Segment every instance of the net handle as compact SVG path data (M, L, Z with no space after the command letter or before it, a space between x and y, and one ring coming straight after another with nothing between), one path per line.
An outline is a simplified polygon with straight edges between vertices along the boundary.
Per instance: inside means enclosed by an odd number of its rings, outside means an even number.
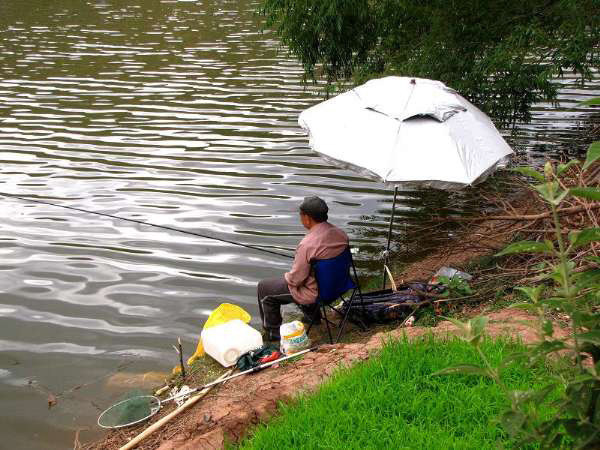
M160 399L155 396L147 395L143 396L138 396L123 400L111 406L102 412L98 418L97 421L98 426L105 429L115 429L122 428L134 425L146 420L156 414L161 409L162 405ZM151 407L151 412L147 415L142 418L135 421L124 424L115 425L111 426L102 424L101 420L108 412L121 405L136 399L140 399L141 398L148 398L156 400L157 405L153 410Z
M200 390L202 390L249 373L253 373L281 362L299 356L308 352L316 350L319 347L315 346L292 354L247 370L224 378L221 378L197 388L191 389L190 391L171 396L161 401L160 399L153 395L138 396L118 402L101 413L97 421L99 427L106 429L116 429L131 426L146 420L156 414L161 409L162 403L178 398L188 396ZM141 398L149 398L154 399L157 403L157 408L148 415L143 418L137 420L126 424L111 426L103 425L101 422L102 417L109 411L126 402Z
M214 381L201 386L197 388L190 389L189 391L170 396L162 400L162 404L169 401L183 397L190 396L200 390L217 385L246 374L256 372L281 362L301 355L314 350L318 347L312 347L307 349L291 354L246 370L222 379L218 379Z

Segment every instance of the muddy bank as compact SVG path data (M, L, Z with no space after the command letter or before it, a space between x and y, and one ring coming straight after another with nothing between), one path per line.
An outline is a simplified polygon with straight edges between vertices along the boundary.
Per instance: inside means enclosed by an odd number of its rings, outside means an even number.
M288 400L301 393L313 391L336 370L366 359L389 339L406 337L413 339L431 333L441 338L457 334L457 328L449 322L443 322L435 328L420 327L397 329L372 335L366 342L346 344L324 345L314 352L306 354L298 361L252 375L233 380L207 396L199 405L167 425L144 442L139 448L167 450L182 449L211 449L223 447L226 441L238 441L251 426L268 419L276 413L279 402ZM537 338L534 329L526 325L533 317L522 311L507 309L489 314L490 321L487 330L490 336L508 335L519 338L524 342L532 342ZM102 441L86 448L107 449L119 448L139 433L141 428L111 433ZM563 329L557 328L557 334L566 334Z

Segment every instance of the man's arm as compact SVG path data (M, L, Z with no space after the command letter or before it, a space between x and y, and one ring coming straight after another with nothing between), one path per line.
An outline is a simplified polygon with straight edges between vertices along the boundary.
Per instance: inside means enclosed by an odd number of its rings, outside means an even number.
M304 284L310 273L311 267L306 246L301 242L297 248L291 270L283 275L289 286L299 287Z

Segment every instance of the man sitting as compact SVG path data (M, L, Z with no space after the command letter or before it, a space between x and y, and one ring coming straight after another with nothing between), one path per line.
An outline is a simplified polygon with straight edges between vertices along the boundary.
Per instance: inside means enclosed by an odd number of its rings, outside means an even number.
M272 341L280 339L279 328L282 323L282 318L280 306L284 304L296 303L304 313L303 321L307 322L315 318L320 318L318 306L316 300L318 293L316 280L311 271L311 260L332 258L339 255L348 245L348 238L345 232L339 228L327 222L328 216L328 205L318 197L314 196L305 198L299 208L300 221L308 231L297 247L293 264L291 270L282 277L259 281L257 289L258 303L263 327L266 333L266 339Z

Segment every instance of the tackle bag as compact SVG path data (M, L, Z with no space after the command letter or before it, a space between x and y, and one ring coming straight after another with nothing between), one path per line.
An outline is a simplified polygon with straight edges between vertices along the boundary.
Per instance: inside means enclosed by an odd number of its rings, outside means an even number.
M432 293L439 294L443 293L446 287L438 284L429 284L425 282L413 282L400 285L396 291L390 289L380 290L362 294L363 303L360 302L360 298L353 302L349 315L350 320L367 323L386 323L405 319L408 315L412 313L417 304L429 298L421 293ZM344 302L340 307L341 312L345 313L348 308L348 303Z

